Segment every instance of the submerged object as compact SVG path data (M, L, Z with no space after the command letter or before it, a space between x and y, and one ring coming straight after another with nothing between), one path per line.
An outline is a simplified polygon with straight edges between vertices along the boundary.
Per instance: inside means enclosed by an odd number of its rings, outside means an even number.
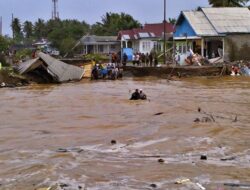
M84 69L76 66L70 65L67 64L52 57L51 56L41 52L38 54L38 58L34 59L21 63L17 66L17 69L20 74L25 74L33 71L37 69L41 70L36 73L41 75L45 71L47 74L51 76L54 82L59 82L59 83L71 81L76 80L81 80L83 77L84 73Z

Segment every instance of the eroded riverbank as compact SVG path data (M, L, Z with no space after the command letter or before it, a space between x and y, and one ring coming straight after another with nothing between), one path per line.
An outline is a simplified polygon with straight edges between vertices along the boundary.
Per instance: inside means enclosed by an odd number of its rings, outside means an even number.
M157 189L200 189L189 184L177 185L173 183L180 178L188 178L193 181L201 184L208 189L231 189L222 185L227 182L240 183L250 183L250 144L249 140L250 128L250 78L191 78L180 81L170 81L151 78L130 79L118 81L105 81L91 82L87 81L58 85L33 85L26 87L11 89L1 89L0 112L1 123L0 128L0 189L31 190L56 184L66 184L65 189L86 189L90 190L129 189L153 189L150 184L156 184ZM143 88L149 97L150 101L132 102L128 100L130 93L135 88ZM215 115L215 122L203 123L194 123L195 118L201 118L205 115L197 111L198 106L204 111ZM200 160L200 155L207 154L208 160ZM110 143L113 138L118 143L113 145ZM159 158L164 159L164 163L158 163ZM237 121L233 122L236 115ZM222 159L232 158L227 161ZM161 115L154 115L161 112Z

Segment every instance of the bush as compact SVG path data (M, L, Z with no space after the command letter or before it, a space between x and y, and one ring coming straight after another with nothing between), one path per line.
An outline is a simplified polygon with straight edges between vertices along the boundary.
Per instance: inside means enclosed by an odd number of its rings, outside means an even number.
M30 49L24 49L17 51L15 55L15 60L22 60L28 58L30 58L32 54L32 50Z
M96 62L100 62L107 61L109 59L108 56L99 54L89 54L82 56L85 58L83 59L90 60L94 60Z
M0 54L0 61L2 64L2 66L6 66L5 67L10 65L8 64L7 63L3 54Z

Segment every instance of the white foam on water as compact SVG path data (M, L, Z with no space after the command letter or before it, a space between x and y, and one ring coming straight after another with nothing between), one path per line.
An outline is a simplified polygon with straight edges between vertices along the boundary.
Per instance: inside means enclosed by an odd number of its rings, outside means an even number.
M156 140L151 140L142 142L138 142L127 146L129 148L133 148L138 149L142 148L156 144L164 142L169 140L169 138L167 137L165 138L164 138Z

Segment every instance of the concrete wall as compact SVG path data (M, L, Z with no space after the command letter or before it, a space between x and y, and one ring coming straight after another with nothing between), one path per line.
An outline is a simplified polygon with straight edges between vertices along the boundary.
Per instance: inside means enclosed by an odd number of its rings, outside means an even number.
M226 36L225 41L224 59L225 61L244 60L250 60L250 34L236 34L234 35L230 35Z

